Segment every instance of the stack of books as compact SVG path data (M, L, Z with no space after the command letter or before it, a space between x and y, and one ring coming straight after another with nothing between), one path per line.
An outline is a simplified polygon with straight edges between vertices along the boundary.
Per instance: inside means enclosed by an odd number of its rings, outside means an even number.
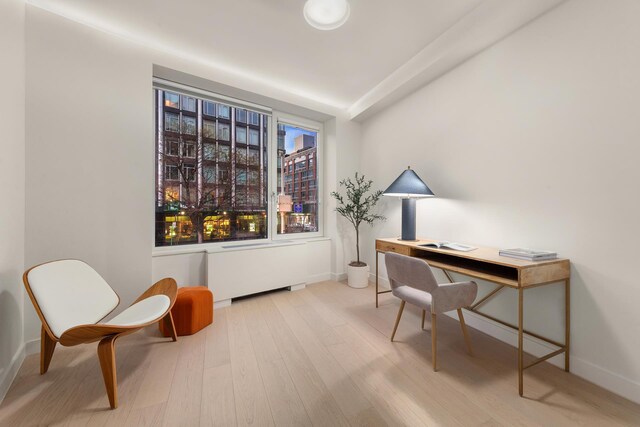
M553 259L557 259L557 253L553 252L545 251L538 251L529 249L519 248L515 248L511 249L502 249L499 251L499 255L502 256L526 260L533 261L540 261Z

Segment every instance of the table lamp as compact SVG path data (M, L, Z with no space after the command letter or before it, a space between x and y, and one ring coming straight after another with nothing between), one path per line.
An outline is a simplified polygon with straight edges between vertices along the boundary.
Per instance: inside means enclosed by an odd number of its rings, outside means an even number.
M400 240L407 241L416 241L416 198L434 197L434 194L415 172L409 167L384 191L383 195L388 196L402 197L402 234Z

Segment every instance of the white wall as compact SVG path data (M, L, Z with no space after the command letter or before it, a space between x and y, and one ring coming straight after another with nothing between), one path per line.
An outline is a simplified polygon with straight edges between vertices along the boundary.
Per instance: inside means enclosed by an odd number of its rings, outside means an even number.
M362 169L384 188L410 164L439 197L418 202L418 235L497 247L521 246L555 250L572 261L572 365L575 372L637 401L640 397L640 316L637 309L640 293L636 264L640 221L640 200L636 186L640 180L640 125L638 103L640 99L640 3L633 0L606 2L598 0L573 0L562 5L407 98L363 123ZM562 294L558 285L526 291L525 323L532 329L562 339ZM400 234L400 200L386 200L384 206L389 222L375 228L367 241L367 259L373 263L373 237ZM485 308L503 318L515 321L515 293L506 293Z
M23 289L21 277L24 267L24 237L25 139L24 134L25 114L24 109L25 73L24 16L25 7L22 0L13 0L0 2L0 50L1 54L0 79L3 83L3 100L0 104L0 120L4 134L0 140L1 153L0 160L0 180L3 184L2 206L0 212L0 401L3 398L22 360L23 354Z
M146 47L72 21L30 5L27 9L27 169L26 264L31 265L48 260L69 257L80 258L90 263L119 292L124 308L157 277L171 274L171 267L186 257L152 259L154 209L153 205L154 143L152 124L152 67L156 64L334 116L347 114L292 94L284 93L214 67L208 62L194 62L193 58L182 58ZM352 150L358 144L357 133L359 126L338 117L325 133L331 141L331 156L325 156L325 163L345 165L345 160L335 161L345 149ZM203 264L191 255L187 265L176 269L176 275L186 283L201 282ZM27 341L38 338L39 323L30 307L27 316ZM330 210L324 219L335 227L335 213ZM336 186L328 177L324 185L328 192ZM325 229L328 235L335 236L336 232L330 226ZM338 241L333 253L342 253Z

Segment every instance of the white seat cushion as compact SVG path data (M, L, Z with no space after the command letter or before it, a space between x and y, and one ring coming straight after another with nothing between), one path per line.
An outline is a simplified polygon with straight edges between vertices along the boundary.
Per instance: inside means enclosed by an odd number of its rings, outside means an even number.
M60 337L67 329L84 324L94 324L109 314L119 303L118 296L102 277L86 263L78 260L62 260L48 263L38 266L30 270L27 277L29 286L50 329L56 337Z
M155 320L159 320L160 316L166 312L170 305L170 299L165 295L154 295L143 300L131 306L109 321L105 324L117 326L134 326L144 324Z

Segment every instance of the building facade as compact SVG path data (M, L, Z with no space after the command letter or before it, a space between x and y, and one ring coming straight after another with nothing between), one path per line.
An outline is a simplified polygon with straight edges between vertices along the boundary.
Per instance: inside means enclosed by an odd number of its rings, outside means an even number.
M260 113L165 90L155 89L156 118L156 246L262 238L267 238L268 123L269 117Z
M315 135L302 134L295 137L292 152L283 155L283 179L282 186L284 194L291 196L292 202L291 212L283 216L285 222L284 229L286 233L318 231L318 210L317 185L318 181L317 170L317 143Z

